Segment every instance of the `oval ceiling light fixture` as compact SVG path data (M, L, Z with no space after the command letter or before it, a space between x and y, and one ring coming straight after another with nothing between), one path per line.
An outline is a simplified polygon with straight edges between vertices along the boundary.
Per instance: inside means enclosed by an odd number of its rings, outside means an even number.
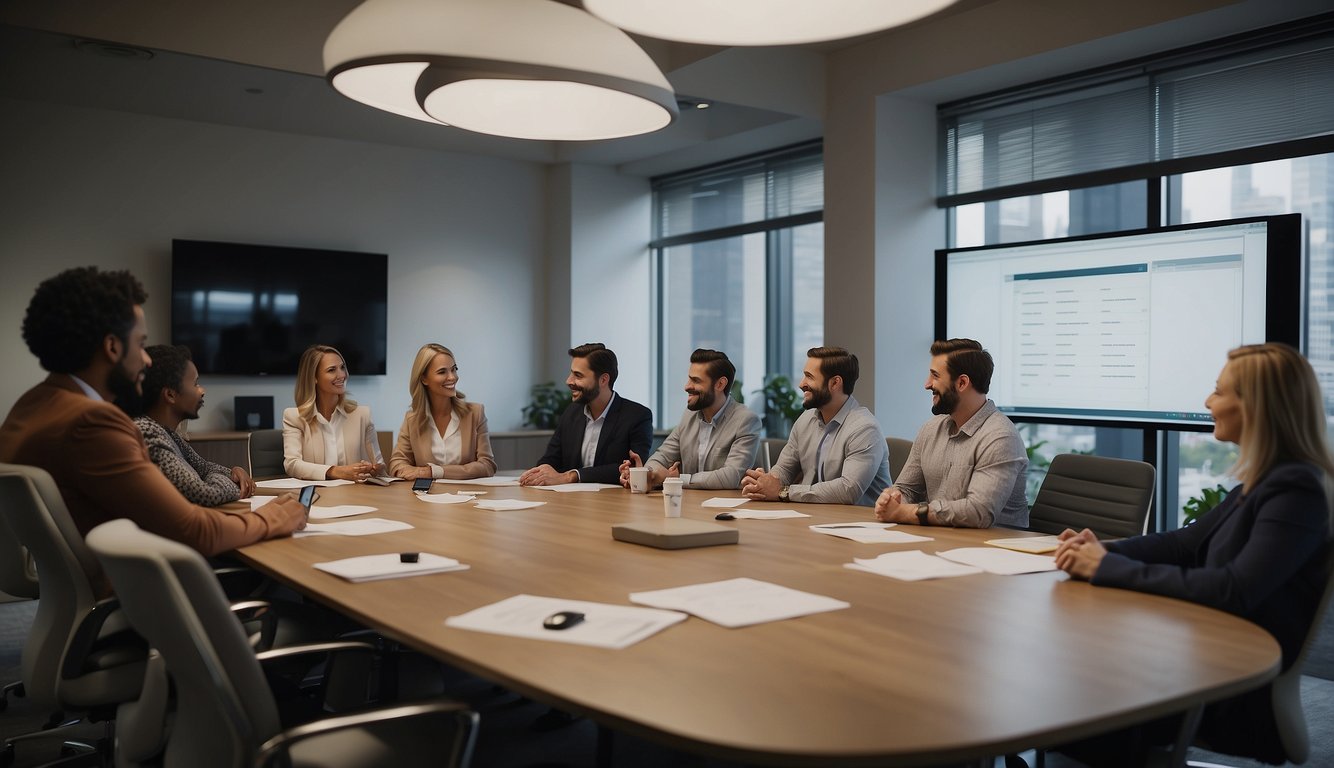
M763 46L811 43L852 37L883 30L919 19L953 4L955 0L770 0L583 0L584 7L591 13L627 31L662 39L692 43L727 46Z
M551 0L366 0L336 26L324 45L326 79L343 95L376 108L428 122L441 123L481 133L525 139L574 141L616 138L660 130L679 116L673 88L650 58L626 33L582 10Z

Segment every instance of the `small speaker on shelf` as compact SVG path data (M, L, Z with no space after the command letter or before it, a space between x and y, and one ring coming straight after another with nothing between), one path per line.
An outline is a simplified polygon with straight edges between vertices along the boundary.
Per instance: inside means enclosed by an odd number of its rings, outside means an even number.
M251 431L274 428L274 398L270 396L236 396L234 400L235 426L236 431Z

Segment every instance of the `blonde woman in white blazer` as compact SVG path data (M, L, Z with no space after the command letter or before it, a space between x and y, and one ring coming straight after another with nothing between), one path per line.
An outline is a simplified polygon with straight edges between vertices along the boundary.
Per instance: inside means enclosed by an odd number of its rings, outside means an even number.
M453 352L441 345L432 343L423 346L416 355L410 374L411 407L405 416L390 462L390 473L405 479L426 478L465 479L493 476L496 470L484 409L480 404L467 402L463 393L457 390L459 371Z
M361 482L372 476L382 474L383 461L369 407L359 405L346 395L347 367L342 356L334 347L314 344L303 353L298 369L294 397L297 407L284 409L284 469L291 477L308 480L342 479Z

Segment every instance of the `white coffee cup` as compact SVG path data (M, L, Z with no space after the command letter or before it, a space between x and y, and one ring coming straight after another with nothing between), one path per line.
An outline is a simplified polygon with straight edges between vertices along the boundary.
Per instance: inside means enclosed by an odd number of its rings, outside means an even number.
M629 484L631 492L643 494L649 492L649 468L645 467L631 467L629 470Z
M665 478L663 485L664 513L666 517L680 517L682 506L683 482L680 478Z

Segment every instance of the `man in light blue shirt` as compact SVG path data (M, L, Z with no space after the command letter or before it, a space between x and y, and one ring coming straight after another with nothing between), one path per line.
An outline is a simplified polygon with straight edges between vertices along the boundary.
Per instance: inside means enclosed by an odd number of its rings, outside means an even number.
M745 471L753 465L759 443L760 423L759 417L741 403L732 401L728 394L735 377L735 367L724 353L715 350L697 349L692 353L685 390L687 394L687 409L679 424L647 462L650 487L658 487L667 477L681 477L685 488L712 489L736 489ZM620 465L620 484L629 488L629 468L642 465L640 457L632 451L629 459Z
M852 396L859 370L857 357L841 347L817 347L809 350L800 388L804 394L803 406L806 410L793 426L786 445L769 473L759 469L748 470L741 486L744 495L755 500L853 504L872 507L878 496L889 484L887 446L876 417Z

